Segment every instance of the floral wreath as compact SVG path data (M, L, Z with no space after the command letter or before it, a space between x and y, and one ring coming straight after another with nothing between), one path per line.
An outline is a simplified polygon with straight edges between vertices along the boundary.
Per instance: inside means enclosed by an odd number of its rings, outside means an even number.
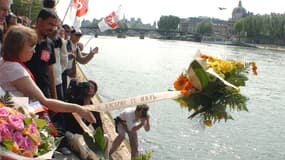
M257 75L257 68L255 62L244 63L240 61L230 60L226 60L204 54L198 52L197 56L191 63L189 67L185 72L181 73L177 79L174 83L174 87L177 91L181 91L184 96L175 100L181 105L179 106L188 108L188 110L194 112L187 118L192 118L196 116L200 116L206 126L212 126L212 123L218 122L223 119L226 121L233 118L229 112L230 111L248 111L246 104L248 98L240 93L240 86L245 86L248 79L247 75L250 69L251 68L254 75Z

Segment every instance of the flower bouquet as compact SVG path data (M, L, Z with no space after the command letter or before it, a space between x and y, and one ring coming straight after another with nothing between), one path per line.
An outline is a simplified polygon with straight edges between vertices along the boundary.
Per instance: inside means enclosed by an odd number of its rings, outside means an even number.
M0 105L0 157L3 159L7 158L8 159L50 159L52 155L56 148L57 139L49 133L51 132L50 122L48 118L47 113L41 113L42 116L27 113L25 108L21 107L16 108L10 100L6 100L10 98L7 94L1 98Z
M187 70L181 74L174 83L174 88L182 93L184 97L177 98L176 101L179 102L181 107L186 107L189 111L193 111L189 118L192 118L196 116L200 116L206 126L210 126L214 123L223 119L226 121L234 118L230 115L229 111L243 111L241 110L247 111L246 102L248 98L240 93L240 86L245 86L245 82L248 80L247 75L249 72L250 68L252 68L253 74L257 75L257 68L254 62L244 63L239 61L231 60L226 60L211 56L203 54L198 52Z

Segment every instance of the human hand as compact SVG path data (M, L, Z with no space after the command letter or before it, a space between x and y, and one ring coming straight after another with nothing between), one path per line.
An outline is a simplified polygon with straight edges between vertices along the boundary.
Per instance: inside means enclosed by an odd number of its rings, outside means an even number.
M96 120L91 111L89 111L89 110L82 107L81 106L79 113L78 112L79 115L90 123L96 123Z
M150 117L148 114L146 117L147 122L148 120L149 122Z
M142 117L140 120L143 125L147 119L147 117Z
M75 59L76 58L76 54L75 54L72 52L71 51L68 55L69 59Z
M93 55L98 53L99 49L100 48L96 47L92 49L92 47L90 47L90 54L94 54Z

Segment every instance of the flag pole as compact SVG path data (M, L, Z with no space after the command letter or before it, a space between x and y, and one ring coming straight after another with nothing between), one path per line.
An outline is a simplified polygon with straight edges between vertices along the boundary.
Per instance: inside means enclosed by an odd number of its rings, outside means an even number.
M63 18L62 23L64 23L64 21L67 15L68 11L70 8L72 4L72 0L70 0L70 3L67 9L66 10L65 14Z
M31 15L33 3L33 0L30 0L29 3L29 18L31 21Z

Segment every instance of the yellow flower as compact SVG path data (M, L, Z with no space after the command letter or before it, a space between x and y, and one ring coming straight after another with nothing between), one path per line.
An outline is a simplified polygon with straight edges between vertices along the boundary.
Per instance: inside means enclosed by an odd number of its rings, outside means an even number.
M210 64L210 65L216 73L220 73L221 71L220 63L218 61L214 61L214 62Z
M235 66L237 66L239 68L243 68L244 66L244 64L242 62L238 61L236 63L235 61Z
M232 63L228 61L221 61L220 66L220 68L223 73L230 72L232 71L233 67Z
M183 107L187 107L187 103L184 101L179 101L180 106Z
M204 124L209 127L213 126L212 125L212 121L210 120L204 120Z

